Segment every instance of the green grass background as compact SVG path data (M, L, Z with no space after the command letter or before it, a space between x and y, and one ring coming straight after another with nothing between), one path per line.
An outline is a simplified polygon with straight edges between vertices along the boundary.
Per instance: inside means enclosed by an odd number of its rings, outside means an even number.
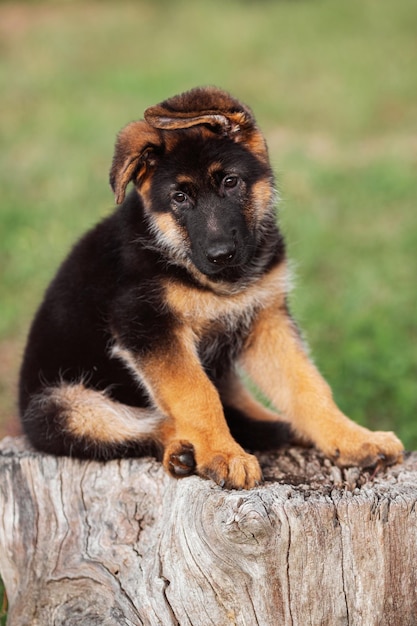
M252 106L268 138L281 195L280 218L296 268L296 287L291 300L294 314L306 332L315 360L333 387L338 404L354 419L373 428L396 429L408 449L417 447L417 291L416 286L417 264L417 3L413 0L350 0L344 3L331 0L201 0L88 1L0 3L0 434L10 430L10 419L16 414L15 401L17 371L27 329L43 290L76 237L112 209L113 202L107 179L115 134L128 121L140 118L145 107L195 85L214 84L227 89Z
M28 325L48 281L78 235L111 210L114 202L107 182L115 135L125 123L141 117L145 107L195 85L217 84L251 105L267 137L281 195L280 218L295 266L296 286L291 299L292 308L309 341L315 361L331 384L340 407L356 420L373 428L396 429L408 449L417 447L417 333L416 329L417 215L417 5L415 0L352 0L343 3L332 0L262 0L88 1L0 3L0 411L3 427L15 413L15 391L18 366Z

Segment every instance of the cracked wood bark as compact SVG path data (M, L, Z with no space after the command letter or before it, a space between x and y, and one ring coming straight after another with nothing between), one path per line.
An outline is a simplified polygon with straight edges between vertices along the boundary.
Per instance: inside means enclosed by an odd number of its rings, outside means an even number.
M154 459L135 459L103 464L51 457L32 452L22 439L6 439L0 444L0 570L9 598L8 626L172 625L321 626L409 626L417 624L417 452L407 456L405 463L373 477L353 469L342 472L312 450L287 449L278 454L259 456L268 482L251 492L224 491L212 483L195 477L176 481L167 476Z

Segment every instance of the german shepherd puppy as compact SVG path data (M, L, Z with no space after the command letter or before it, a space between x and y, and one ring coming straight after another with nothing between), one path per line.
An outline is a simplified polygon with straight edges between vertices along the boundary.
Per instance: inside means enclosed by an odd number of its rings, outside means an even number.
M35 448L52 454L101 459L143 454L160 448L165 469L177 478L195 472L227 488L253 488L262 478L257 458L246 452L232 436L225 417L247 416L262 429L267 423L287 421L298 438L314 444L340 465L372 466L378 462L393 463L401 458L403 446L393 433L370 431L352 422L335 406L330 389L308 357L298 330L287 309L288 273L284 242L276 223L274 181L265 141L249 108L218 88L196 88L145 110L145 120L129 123L118 135L109 179L119 208L78 242L50 285L32 325L23 362L20 381L20 409L24 430ZM263 408L249 393L240 380L239 370L244 370L281 414ZM132 180L134 188L125 199L126 187Z

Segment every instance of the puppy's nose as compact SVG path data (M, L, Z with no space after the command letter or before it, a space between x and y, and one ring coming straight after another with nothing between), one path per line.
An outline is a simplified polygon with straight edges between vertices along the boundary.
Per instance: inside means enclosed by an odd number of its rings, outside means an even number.
M225 265L231 262L235 256L236 252L236 247L233 241L227 242L219 242L211 244L208 248L206 254L208 260L212 263L218 265Z

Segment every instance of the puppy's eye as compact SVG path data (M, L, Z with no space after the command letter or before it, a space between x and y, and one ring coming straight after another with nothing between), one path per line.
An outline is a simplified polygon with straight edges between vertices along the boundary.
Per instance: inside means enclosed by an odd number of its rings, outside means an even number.
M223 186L228 189L231 189L237 186L238 182L238 176L234 175L227 175L223 180Z
M175 203L180 204L181 204L187 201L187 199L188 199L186 194L182 192L175 192L172 194L172 198Z

